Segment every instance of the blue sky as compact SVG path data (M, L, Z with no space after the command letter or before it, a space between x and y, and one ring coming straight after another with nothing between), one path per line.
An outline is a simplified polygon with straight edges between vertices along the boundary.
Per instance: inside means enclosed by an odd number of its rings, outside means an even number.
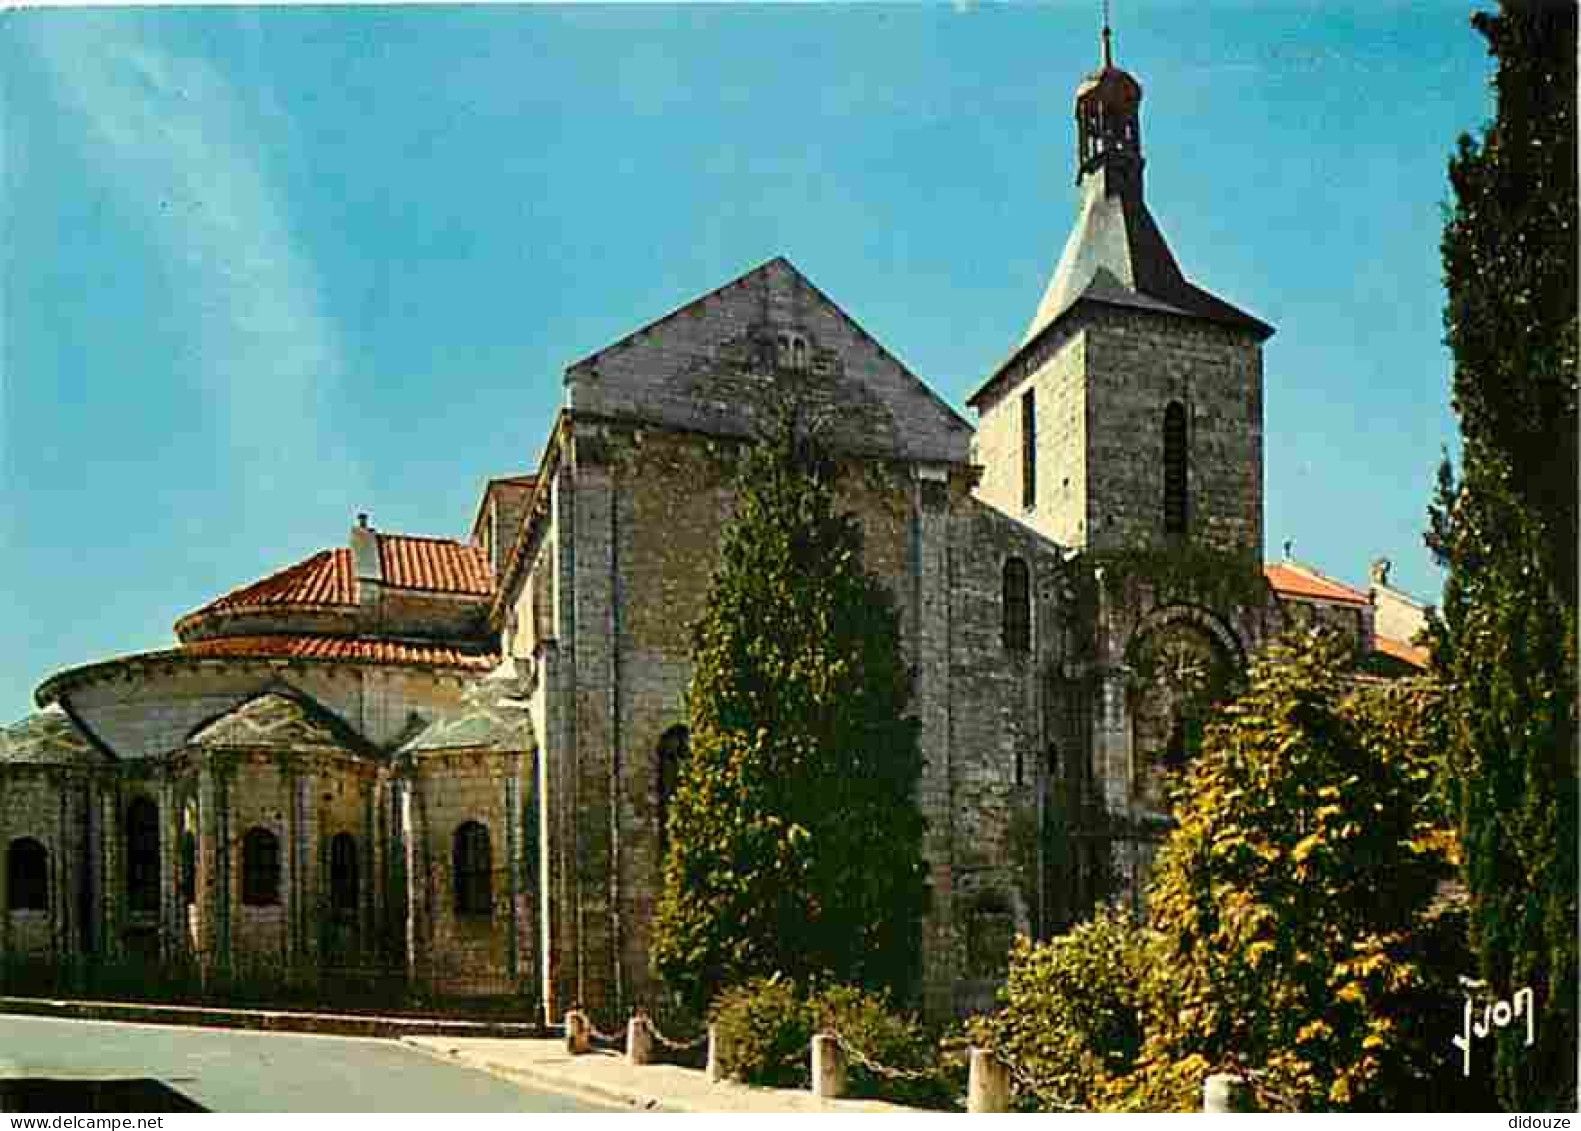
M1072 90L1097 59L1097 3L1035 5L706 5L8 10L0 14L0 539L0 722L25 715L36 683L61 667L172 643L172 620L221 592L343 540L359 510L381 529L465 537L485 477L533 469L560 399L564 366L776 254L783 254L957 408L1025 331L1074 217ZM1391 556L1397 584L1435 600L1442 582L1420 540L1439 450L1453 443L1438 250L1450 149L1491 114L1490 64L1463 3L1117 1L1116 58L1142 81L1149 203L1188 276L1279 328L1266 350L1266 551L1294 539L1296 556L1356 583L1374 555Z

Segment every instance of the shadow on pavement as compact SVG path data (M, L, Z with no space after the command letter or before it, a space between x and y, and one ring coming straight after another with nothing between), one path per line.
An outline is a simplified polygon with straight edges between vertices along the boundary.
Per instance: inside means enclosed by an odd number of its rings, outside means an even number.
M62 1079L33 1077L0 1079L0 1112L15 1113L53 1112L72 1113L194 1113L208 1110L161 1081L149 1078L90 1079Z

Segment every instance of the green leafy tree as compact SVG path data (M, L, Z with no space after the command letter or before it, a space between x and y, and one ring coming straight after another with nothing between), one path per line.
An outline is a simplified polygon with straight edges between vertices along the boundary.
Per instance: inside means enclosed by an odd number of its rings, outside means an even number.
M993 1049L1018 1068L1024 1085L1018 1102L1030 1111L1053 1103L1095 1110L1116 1102L1116 1082L1132 1073L1142 1046L1144 1009L1141 995L1153 941L1149 932L1123 912L1102 907L1092 919L1077 925L1068 933L1038 944L1018 935L1010 956L1009 974L998 995L1003 1006L991 1015L973 1018L966 1028L973 1044Z
M1484 1108L1487 1093L1464 1079L1450 1037L1459 1030L1458 977L1467 963L1464 907L1445 889L1459 851L1445 798L1435 787L1444 716L1441 693L1432 683L1358 680L1349 642L1323 631L1276 642L1253 667L1247 689L1209 721L1201 753L1175 780L1176 823L1156 862L1145 926L1110 911L1045 944L1017 943L999 1013L973 1023L972 1038L1004 1052L1037 1088L1030 1107L1070 1104L1101 1110L1198 1110L1204 1077L1215 1070L1238 1071L1251 1077L1265 1107L1299 1109Z
M1254 666L1249 689L1208 726L1202 755L1184 772L1175 795L1177 826L1160 854L1149 896L1150 956L1142 992L1147 1036L1137 1072L1118 1091L1126 1107L1196 1109L1203 1072L1221 1068L1247 1070L1269 1104L1303 1110L1392 1108L1464 1101L1449 1038L1456 1030L1463 923L1440 896L1440 883L1451 875L1456 842L1434 783L1442 711L1439 693L1423 683L1370 685L1354 680L1348 644L1327 633L1275 643Z
M1454 400L1463 438L1461 473L1442 467L1428 541L1448 571L1441 619L1433 628L1434 663L1450 687L1449 769L1456 788L1472 912L1470 931L1482 977L1498 997L1530 985L1539 1004L1538 1048L1524 1047L1524 1032L1498 1031L1493 1055L1501 1101L1514 1110L1575 1110L1577 1075L1577 456L1576 7L1569 3L1505 3L1497 15L1478 14L1473 21L1496 60L1496 116L1477 141L1463 136L1449 170L1455 200L1443 237L1447 341L1454 355Z
M699 1008L725 986L778 973L802 982L836 980L891 992L904 1001L913 990L920 951L919 923L923 905L922 820L915 797L922 766L918 722L907 714L912 679L900 651L897 615L886 589L863 568L861 532L854 517L835 511L836 463L787 410L771 434L748 453L740 469L736 515L725 536L707 607L694 631L693 676L689 691L691 745L670 811L667 854L652 951L656 970L667 984Z

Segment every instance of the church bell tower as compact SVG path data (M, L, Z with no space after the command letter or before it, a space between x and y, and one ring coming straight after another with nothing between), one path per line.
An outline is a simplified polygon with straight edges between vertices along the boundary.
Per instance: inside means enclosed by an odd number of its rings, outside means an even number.
M1186 280L1145 202L1141 83L1114 63L1112 31L1102 31L1101 66L1079 83L1074 100L1078 205L1075 223L1025 336L968 401L980 414L976 459L985 468L978 497L1065 546L1102 552L1190 543L1259 557L1262 543L1262 346L1273 328Z
M1167 774L1191 758L1210 710L1266 633L1265 601L1259 599L1263 529L1263 346L1273 328L1186 279L1145 200L1141 82L1115 64L1113 38L1105 20L1098 68L1079 83L1074 98L1077 216L1025 335L968 401L980 413L973 458L983 469L976 497L1072 551L1087 594L1070 612L1072 652L1050 675L1045 700L1051 742L1042 844L1052 923L1074 922L1102 900L1140 906L1153 857L1168 831ZM1247 580L1244 593L1212 583L1229 576Z

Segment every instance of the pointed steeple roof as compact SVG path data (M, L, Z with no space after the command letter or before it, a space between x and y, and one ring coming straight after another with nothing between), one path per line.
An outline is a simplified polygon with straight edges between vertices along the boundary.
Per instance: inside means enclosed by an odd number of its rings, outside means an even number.
M1061 257L1023 341L1028 344L1082 300L1209 320L1247 331L1265 340L1274 328L1186 280L1140 193L1088 191Z
M1102 65L1080 83L1074 100L1077 129L1077 182L1082 191L1077 218L1049 284L1021 343L968 401L977 404L997 378L1078 305L1090 303L1207 320L1267 339L1274 328L1187 280L1145 202L1140 111L1142 86L1134 77L1114 64L1110 30L1106 23L1103 30Z

